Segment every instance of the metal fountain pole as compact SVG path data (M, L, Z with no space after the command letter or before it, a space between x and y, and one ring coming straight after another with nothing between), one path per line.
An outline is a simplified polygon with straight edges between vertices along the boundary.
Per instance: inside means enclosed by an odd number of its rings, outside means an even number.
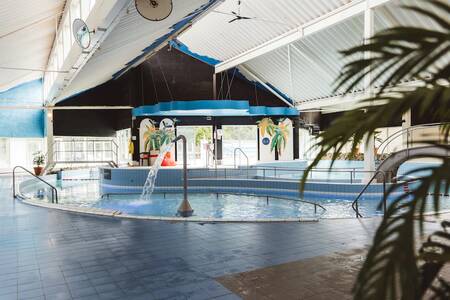
M182 140L183 146L183 187L184 195L183 200L178 209L178 214L183 217L187 217L192 216L193 212L193 210L188 200L187 183L187 150L186 143L187 145L186 137L183 135L179 135L171 142L175 143L180 140Z

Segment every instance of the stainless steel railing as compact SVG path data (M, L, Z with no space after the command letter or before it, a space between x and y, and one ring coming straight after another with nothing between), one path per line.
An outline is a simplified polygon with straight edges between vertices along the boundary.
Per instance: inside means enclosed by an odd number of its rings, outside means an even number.
M381 174L383 179L383 210L385 213L387 208L386 189L386 176L385 172L381 171L376 171L372 178L369 181L355 199L352 203L352 208L356 213L356 217L358 218L363 217L359 212L359 200L363 194L364 194L367 189L377 177Z
M58 203L58 192L56 188L52 185L46 181L32 173L32 172L21 166L15 166L13 169L13 198L15 198L17 197L16 190L16 169L20 169L24 171L35 178L42 182L46 185L50 187L52 191L52 203Z
M415 131L420 130L436 127L439 127L450 123L430 123L426 124L417 125L402 129L397 131L388 137L379 145L377 154L382 158L385 155L389 145L398 139L406 135L406 145L402 143L402 149L396 149L396 151L403 150L404 148L408 149L415 143L410 134Z

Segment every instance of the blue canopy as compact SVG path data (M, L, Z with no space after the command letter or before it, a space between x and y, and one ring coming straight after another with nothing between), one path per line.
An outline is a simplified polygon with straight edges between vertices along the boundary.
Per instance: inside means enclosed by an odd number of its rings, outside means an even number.
M162 102L154 105L142 106L133 109L132 114L134 117L141 116L210 116L214 117L235 116L298 116L299 112L297 109L289 107L250 106L249 101L243 100L195 100L193 101L178 101Z

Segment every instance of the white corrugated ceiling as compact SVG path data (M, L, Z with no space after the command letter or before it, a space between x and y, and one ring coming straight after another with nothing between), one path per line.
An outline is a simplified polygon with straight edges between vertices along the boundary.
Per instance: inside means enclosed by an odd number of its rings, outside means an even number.
M275 1L261 0L241 0L240 15L256 18L251 20L243 20L231 23L227 23L234 18L231 12L238 12L238 0L226 0L187 31L179 37L180 41L188 45L191 51L223 61L255 47L312 20L324 15L352 1L350 0L279 0Z
M2 0L0 3L0 67L9 68L40 69L45 69L55 34L56 23L63 10L65 0ZM0 91L2 91L28 81L42 77L42 72L37 72L22 70L14 70L0 69Z
M173 11L171 15L162 21L156 22L149 21L140 16L136 10L132 0L126 12L117 25L77 76L58 98L59 101L77 93L81 92L110 80L114 74L126 67L128 63L143 53L143 50L159 39L172 31L171 27L189 16L190 14L199 9L204 5L209 4L211 0L173 0Z
M334 81L345 63L338 51L355 46L363 42L363 32L364 22L362 14L348 19L280 48L246 62L241 67L243 75L246 69L256 75L263 81L273 86L298 104L336 96L340 91L334 94ZM286 0L272 1L242 0L241 15L255 17L266 20L242 20L237 22L227 23L234 17L216 11L225 12L237 11L237 0L226 0L226 1L179 38L193 52L222 61L231 59L276 37L292 29L326 14L350 2L333 0L327 1L304 1ZM427 18L410 11L402 9L400 5L418 5L424 7L429 7L426 1L412 0L393 0L386 5L377 7L375 11L375 32L388 27L400 25L410 25L428 28L437 28L436 24Z

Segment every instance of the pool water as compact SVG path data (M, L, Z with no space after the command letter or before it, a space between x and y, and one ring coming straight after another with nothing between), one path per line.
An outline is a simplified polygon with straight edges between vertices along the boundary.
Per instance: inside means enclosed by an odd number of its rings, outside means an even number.
M340 198L332 195L328 198L309 198L304 200L319 204L325 208L325 212L319 207L314 212L314 205L296 200L289 200L273 198L268 199L264 196L256 196L229 194L201 193L189 193L188 198L194 212L193 217L204 218L210 218L226 220L233 220L288 219L331 218L355 218L355 213L351 207L352 201ZM179 206L182 200L182 194L166 194L154 193L150 200L142 200L139 195L112 195L101 197L99 191L98 182L58 181L57 185L58 189L59 203L72 206L101 208L109 210L120 211L124 214L140 216L167 217L175 217ZM379 207L380 201L372 198L367 199L362 196L359 207L360 213L365 217L383 215ZM44 186L37 182L35 186L29 186L26 191L21 191L27 196L41 199L43 201L51 201L51 192ZM450 201L447 197L441 201L441 210L450 210Z
M194 217L207 218L214 218L228 220L247 220L270 219L290 219L313 218L320 216L314 213L314 206L297 201L270 198L253 196L228 194L209 194L189 194L188 198L191 205L194 210ZM174 217L183 198L183 194L153 194L150 201L140 199L139 195L110 196L100 200L93 205L95 207L122 211L124 213L133 215ZM319 208L318 213L323 212Z

